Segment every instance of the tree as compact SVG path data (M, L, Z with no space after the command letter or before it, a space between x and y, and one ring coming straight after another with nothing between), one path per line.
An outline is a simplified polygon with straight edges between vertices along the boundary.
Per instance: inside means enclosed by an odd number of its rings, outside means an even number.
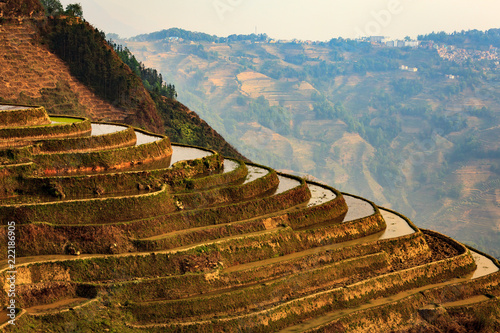
M42 4L45 10L46 15L49 16L53 16L60 15L63 11L63 7L59 0L41 0L41 4Z
M71 4L67 5L65 13L67 15L79 17L83 17L83 9L80 3L74 3L76 4Z
M26 16L30 17L42 15L44 9L41 5L38 0L25 0L21 1L17 0L1 0L0 2L1 6L0 15L1 16L3 12L3 17L15 17Z

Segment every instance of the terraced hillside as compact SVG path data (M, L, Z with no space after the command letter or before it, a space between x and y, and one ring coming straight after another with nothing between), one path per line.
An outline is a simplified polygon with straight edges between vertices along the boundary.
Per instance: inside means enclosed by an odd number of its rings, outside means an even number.
M62 60L38 42L40 37L36 28L28 22L23 24L0 24L0 58L2 62L0 69L0 96L6 100L16 100L23 96L36 99L41 98L43 92L54 91L58 88L74 95L77 102L76 108L80 110L81 114L96 119L104 119L118 121L123 121L129 115L124 109L120 110L98 96L87 87L73 77L67 65ZM68 101L62 100L62 105L54 104L53 109L62 111L69 108Z
M3 222L1 232L2 325L6 332L105 332L198 332L227 331L231 332L404 331L421 330L496 331L500 329L499 295L499 263L490 256L469 248L442 234L417 228L408 218L355 195L340 192L325 185L275 171L267 167L224 158L215 151L171 143L167 137L120 124L90 122L87 118L47 115L43 107L0 105L0 154L0 215ZM15 327L8 323L15 316Z
M237 158L244 158L236 149L227 143L225 139L195 113L179 102L146 88L140 76L129 68L106 41L104 34L80 18L71 16L44 17L42 13L35 12L27 4L42 8L38 0L20 2L16 1L0 2L0 102L14 104L24 104L43 105L51 113L74 115L86 117L94 121L117 121L159 133L166 134L180 142L218 149L227 155ZM146 71L154 71L148 68L142 68ZM161 85L166 84L162 81L157 83Z

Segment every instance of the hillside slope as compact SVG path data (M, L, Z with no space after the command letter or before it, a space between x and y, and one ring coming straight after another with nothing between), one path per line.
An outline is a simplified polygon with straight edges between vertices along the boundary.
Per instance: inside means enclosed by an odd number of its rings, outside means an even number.
M4 17L0 27L0 60L2 64L0 68L0 101L27 104L44 104L50 113L80 115L96 120L119 121L164 133L168 132L173 140L217 149L232 157L243 158L240 154L196 114L177 102L155 100L144 87L141 80L125 65L105 41L101 33L97 32L87 23L74 18L63 17L47 19L43 17L29 19L25 17ZM68 56L77 45L69 43L68 40L77 38L75 31L79 31L79 36L85 36L93 41L94 52L105 54L109 60L101 66L102 70L96 72L93 82L104 82L117 91L119 98L111 98L106 91L76 77L73 69L79 65L70 59L63 60L53 52L54 43L67 40L62 48ZM164 124L173 118L180 119L195 135L188 135ZM122 88L113 83L112 79L127 85ZM92 63L85 59L87 65Z
M414 49L405 48L399 49L340 39L324 43L279 43L242 36L240 41L220 39L183 32L184 42L162 38L165 34L142 35L128 40L118 40L149 66L156 68L168 79L175 82L183 102L196 107L204 118L241 151L252 160L303 175L309 174L345 191L354 191L403 212L424 226L437 229L500 257L500 237L499 175L500 97L500 66L492 51L469 51L475 56L465 63L449 60L441 47L437 50L431 46ZM466 51L455 50L459 57ZM171 34L180 32L172 28Z

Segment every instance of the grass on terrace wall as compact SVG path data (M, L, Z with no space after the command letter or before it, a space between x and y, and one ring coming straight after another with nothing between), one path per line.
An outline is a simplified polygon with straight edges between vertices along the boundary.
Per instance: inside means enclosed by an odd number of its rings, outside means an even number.
M0 128L0 140L13 141L21 139L39 140L55 138L68 137L88 136L91 132L91 123L89 119L84 118L72 117L76 119L80 119L81 121L73 123L67 123L47 125L22 127L18 127Z
M110 274L109 279L113 276L115 271L126 276L148 277L199 271L210 270L222 263L226 267L248 262L273 258L329 244L326 235L317 240L310 233L303 237L298 236L290 227L271 231L263 234L227 240L219 243L211 243L195 247L191 250L183 251L176 254L170 254L160 253L154 256L154 260L160 260L162 268L147 263L153 257L146 255L104 259L97 258L83 260L87 262L102 261L107 262L99 272L92 270L80 271L80 267L73 267L77 261L66 261L62 263L71 268L72 280L77 281L95 281ZM100 236L101 242L97 246L92 241L87 247L98 247L103 243L105 253L109 253L109 246L120 239L120 234L115 226L108 229L98 229L94 227L71 227L72 232L76 235L74 239L78 240L78 235L82 235L80 240L83 244L86 238L93 234ZM30 246L40 253L44 253L43 249L55 250L59 247L60 254L66 240L60 238L64 233L55 228L52 236L48 236L42 224L39 231L31 230L19 244L24 244L33 235L38 235L44 241ZM368 223L374 225L363 228L367 233L380 228L378 221L374 220ZM334 243L339 237L334 230L330 230L330 244ZM350 233L349 238L363 237L364 233L356 234ZM28 255L30 249L18 249L24 255ZM326 232L316 230L317 236ZM356 224L365 224L367 221L357 221ZM39 228L35 225L27 226L31 229ZM72 240L78 250L78 241ZM145 267L140 262L145 260ZM118 263L115 268L113 263ZM24 233L20 232L21 238ZM142 271L137 268L143 267ZM65 226L62 230L68 229ZM34 241L39 237L35 236Z
M86 152L94 150L106 150L135 145L136 141L134 130L131 126L121 131L113 133L96 136L62 139L55 139L36 142L39 146L40 153L74 152Z
M50 177L32 177L24 179L23 192L31 194L44 194L51 193L53 188L57 188L68 197L93 195L98 192L103 194L118 193L128 191L139 188L159 188L163 183L172 184L176 184L177 190L187 183L178 181L181 179L187 179L207 173L214 172L220 169L223 158L218 154L214 154L201 159L180 162L169 168L163 168L140 171L124 171L115 173Z
M334 192L336 196L334 199L319 205L312 206L301 210L289 213L289 221L292 228L296 230L309 227L327 222L342 222L344 217L347 212L348 208L342 194L337 190L328 186L314 182L308 181L309 183L326 188Z
M43 154L35 155L33 158L40 168L44 170L45 175L64 173L105 170L128 167L138 164L150 162L157 160L169 158L172 153L169 139L166 137L159 141L131 147L82 153L69 153Z
M80 200L60 201L46 203L0 206L0 218L6 221L15 221L19 224L26 224L30 222L44 222L51 223L55 225L78 225L93 224L117 222L163 214L174 211L175 209L170 190L165 184L160 191L146 194L117 197Z
M16 287L16 305L23 308L52 303L62 299L79 297L92 298L97 296L97 289L95 286L87 284L80 284L69 282L55 282L47 281L42 283L18 285Z
M32 106L24 109L0 110L0 128L2 128L28 126L46 125L51 123L49 118L44 107L36 107Z

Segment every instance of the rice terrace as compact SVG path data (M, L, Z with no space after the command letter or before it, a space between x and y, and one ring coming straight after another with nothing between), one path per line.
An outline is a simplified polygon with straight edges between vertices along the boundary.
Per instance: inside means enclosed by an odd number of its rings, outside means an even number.
M191 111L170 98L149 92L107 45L100 44L130 84L118 107L74 78L67 64L52 52L49 45L40 42L47 24L94 33L88 24L72 18L39 18L39 1L30 1L33 10L1 19L0 42L18 50L24 47L47 55L42 58L53 73L45 74L25 52L19 51L27 59L19 59L5 51L0 56L0 62L8 64L12 75L2 75L1 82L23 80L24 94L3 83L0 110L0 244L1 298L0 327L6 332L440 332L498 332L500 328L500 263L493 257L435 231L419 228L404 215L351 193L341 192L323 183L285 173L246 160ZM34 68L24 78L15 70L25 63ZM176 143L181 132L194 141ZM9 1L0 1L1 8L17 8ZM203 141L196 141L195 133L203 133ZM206 148L218 139L218 149Z

